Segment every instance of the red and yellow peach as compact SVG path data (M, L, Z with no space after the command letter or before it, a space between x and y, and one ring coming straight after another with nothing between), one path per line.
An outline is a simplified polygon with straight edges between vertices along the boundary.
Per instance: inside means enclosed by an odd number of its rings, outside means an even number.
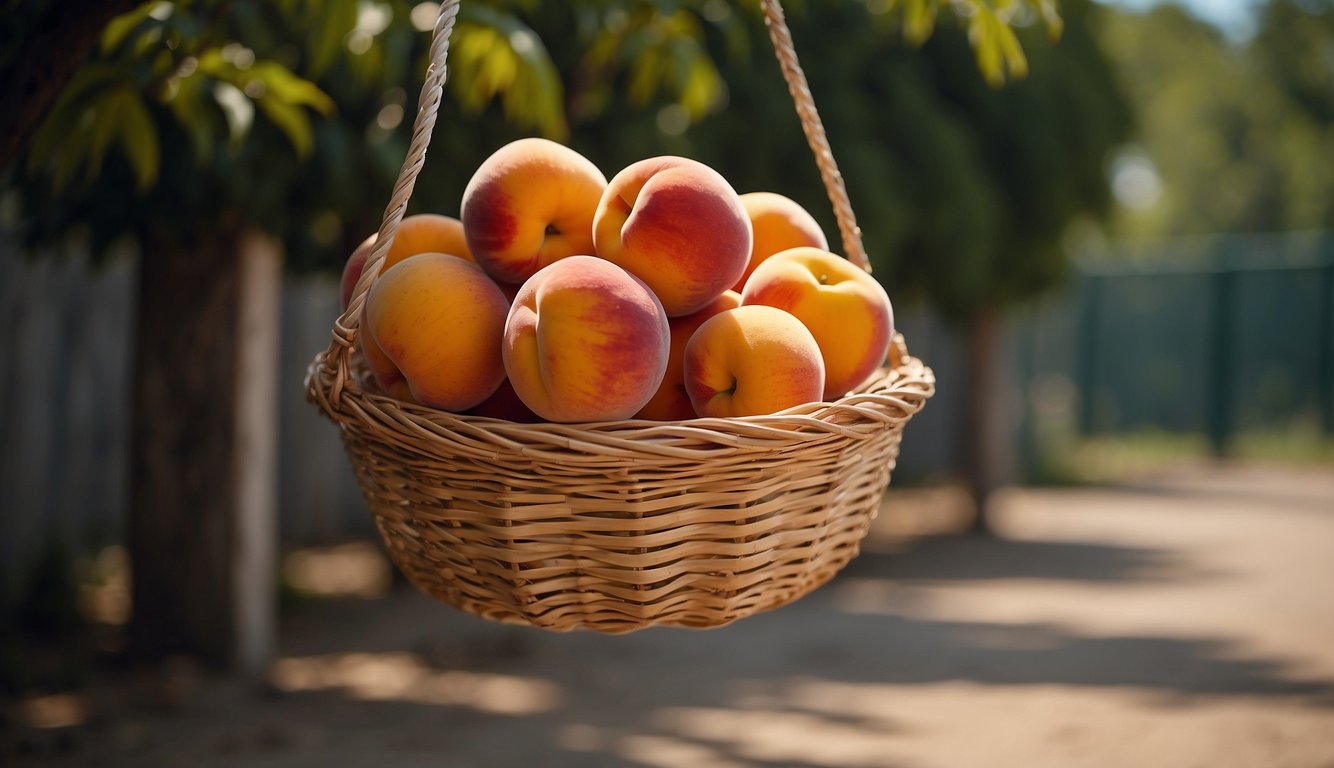
M362 350L381 388L392 394L402 392L401 381L415 402L444 410L459 411L474 407L491 396L505 379L501 348L508 303L498 287L476 265L456 256L428 253L403 260L380 275L367 297L361 332L367 341Z
M826 376L823 397L827 400L839 397L863 382L886 360L894 330L892 306L884 288L867 273L839 256L817 248L801 247L780 252L762 262L751 275L742 294L743 305L765 305L789 312L807 327L819 345L823 357Z
M770 414L798 405L819 400L824 389L824 367L819 347L811 333L798 319L781 310L761 305L743 306L720 313L705 321L687 344L683 365L685 384L695 411L700 417L731 417Z
M628 270L651 286L669 316L684 316L700 310L736 283L745 269L752 242L751 226L735 190L721 175L704 164L681 157L665 156L634 162L613 177L602 196L592 228L597 255Z
M702 309L689 315L669 319L670 341L668 363L662 382L657 391L636 417L649 420L670 421L695 418L696 414L685 386L684 369L685 348L692 336L705 321L717 314L740 306L741 300L740 293L728 290Z
M592 256L574 255L542 268L521 287L511 308L504 332L503 357L506 372L517 395L534 413L551 422L578 422L626 419L638 412L657 390L666 369L670 335L667 316L654 294L642 281L612 263Z
M468 244L478 264L497 282L518 286L542 268L567 256L593 254L592 222L607 180L594 164L574 150L549 140L527 137L507 144L488 157L472 176L462 196L461 217Z
M828 250L828 242L818 223L807 210L788 197L773 192L753 192L740 195L741 202L752 224L753 244L747 266L741 278L733 288L738 292L742 292L746 280L758 265L773 254L795 247L807 246Z

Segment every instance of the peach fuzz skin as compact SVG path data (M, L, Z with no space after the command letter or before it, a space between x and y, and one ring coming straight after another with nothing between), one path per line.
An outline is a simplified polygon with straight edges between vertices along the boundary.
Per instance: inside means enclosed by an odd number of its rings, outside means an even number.
M358 346L368 367L371 371L380 389L386 394L395 399L406 401L415 401L401 372L394 363L381 349L368 332L367 305L363 305L359 323Z
M892 306L884 288L867 273L839 256L817 248L803 247L780 252L761 263L749 279L743 292L743 305L768 305L791 313L809 329L819 345L824 359L826 376L823 398L829 400L840 397L866 380L886 359L894 329Z
M478 264L497 282L520 285L540 269L570 255L593 253L592 222L607 181L604 175L592 162L570 148L543 138L525 138L503 146L484 161L471 178L463 194L461 216L467 241Z
M790 248L806 246L828 250L828 241L818 223L807 210L786 196L770 192L752 192L740 195L740 200L752 224L753 243L747 267L733 289L738 292L743 291L745 282L758 264L774 254Z
M739 293L729 290L702 309L689 315L669 319L670 344L667 368L662 381L657 391L635 418L663 421L685 420L695 418L696 414L685 386L684 371L684 357L686 345L699 327L707 320L717 314L740 306L741 298Z
M474 264L452 255L422 254L404 260L379 275L366 301L363 331L379 349L380 354L369 353L365 356L382 388L401 378L415 402L442 410L462 411L482 403L498 389L505 377L500 350L508 304L499 287ZM393 369L377 367L387 361Z
M462 224L458 219L436 214L415 214L402 219L396 232L393 243L385 257L381 269L381 273L410 256L425 253L442 253L456 256L469 261L475 261L467 245ZM378 233L373 233L357 247L346 262L341 281L341 307L345 310L350 303L356 283L360 276L378 238Z
M621 266L646 282L660 299L669 316L683 316L698 311L735 284L745 269L752 243L751 225L734 189L720 174L702 163L680 157L664 156L642 160L626 167L609 182L592 225L597 255Z
M546 421L569 423L628 419L640 410L659 387L666 367L669 347L669 322L658 299L642 281L608 261L578 254L545 267L524 284L515 299L504 330L503 359L510 383L523 403Z
M801 404L820 400L824 385L824 368L819 348L812 335L800 321L784 311L761 305L743 306L715 315L700 326L686 347L684 362L685 384L696 413L702 417L733 417L771 414Z

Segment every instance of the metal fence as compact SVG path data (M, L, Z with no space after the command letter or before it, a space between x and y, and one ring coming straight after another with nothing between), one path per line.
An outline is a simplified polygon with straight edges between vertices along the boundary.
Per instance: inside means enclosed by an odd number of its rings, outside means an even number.
M1239 434L1309 428L1334 436L1334 234L1313 232L1247 236L1231 235L1124 245L1082 258L1072 288L1018 319L1018 357L1032 420L1070 418L1079 434L1091 435L1149 430L1204 435L1215 454L1226 455ZM1053 400L1074 406L1063 413Z

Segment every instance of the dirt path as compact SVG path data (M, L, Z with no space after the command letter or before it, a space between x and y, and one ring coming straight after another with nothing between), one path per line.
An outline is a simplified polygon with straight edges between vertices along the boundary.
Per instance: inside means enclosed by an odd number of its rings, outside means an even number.
M1119 490L1012 490L1002 500L998 540L903 535L948 525L952 498L939 490L895 493L858 559L833 583L795 605L709 632L650 630L623 637L556 635L489 624L403 592L378 600L342 600L307 608L290 620L271 692L211 680L188 687L170 713L134 708L73 732L67 745L37 745L12 763L117 766L486 766L560 768L564 766L893 766L935 768L1062 766L1331 768L1334 764L1334 474L1235 469L1182 471Z

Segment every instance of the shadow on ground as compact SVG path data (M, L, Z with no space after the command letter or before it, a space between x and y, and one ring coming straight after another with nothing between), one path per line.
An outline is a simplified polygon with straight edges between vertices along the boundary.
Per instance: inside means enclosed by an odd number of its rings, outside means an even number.
M386 604L320 605L318 613L338 612L353 625L376 628L358 640L300 632L304 641L288 649L293 657L343 664L350 649L375 657L405 652L421 680L380 701L353 676L330 675L324 683L280 695L278 706L307 709L347 723L392 723L410 750L446 749L448 738L428 727L402 727L404 723L448 722L452 738L481 739L519 726L529 747L540 745L543 765L893 766L894 740L907 726L884 714L883 703L943 683L984 687L1063 686L1132 692L1156 706L1181 707L1216 697L1300 698L1308 707L1334 707L1334 682L1293 676L1284 660L1247 655L1226 638L1087 635L1073 625L934 620L895 612L895 595L903 586L998 579L1066 580L1093 584L1159 585L1210 576L1177 560L1171 551L1083 542L1038 542L964 537L922 539L893 554L866 552L829 586L793 605L708 632L655 628L619 638L584 634L558 635L488 624L410 594L396 595ZM551 706L504 714L477 702L433 706L411 699L431 700L432 685L486 685L492 674L521 692L535 684ZM524 764L534 753L481 742L469 747L503 765ZM867 587L886 598L880 609L864 598L850 611L840 595Z
M902 609L936 586L966 588L994 580L1027 580L1073 584L1101 588L1175 586L1226 577L1170 550L1083 541L1035 541L946 536L872 545L831 584L790 606L712 631L651 629L625 636L559 634L497 625L442 607L407 587L379 600L338 599L306 606L285 621L283 657L265 694L223 683L206 684L170 717L135 709L97 716L54 751L9 737L0 757L108 766L231 765L249 760L283 766L541 766L545 768L656 765L763 766L908 766L895 744L914 729L899 716L905 703L938 694L940 686L982 691L1032 687L1101 690L1172 709L1225 698L1280 701L1323 710L1334 709L1334 680L1295 675L1287 660L1256 655L1227 637L1138 634L1110 635L1082 631L1077 623L1000 623L932 618L927 611Z

